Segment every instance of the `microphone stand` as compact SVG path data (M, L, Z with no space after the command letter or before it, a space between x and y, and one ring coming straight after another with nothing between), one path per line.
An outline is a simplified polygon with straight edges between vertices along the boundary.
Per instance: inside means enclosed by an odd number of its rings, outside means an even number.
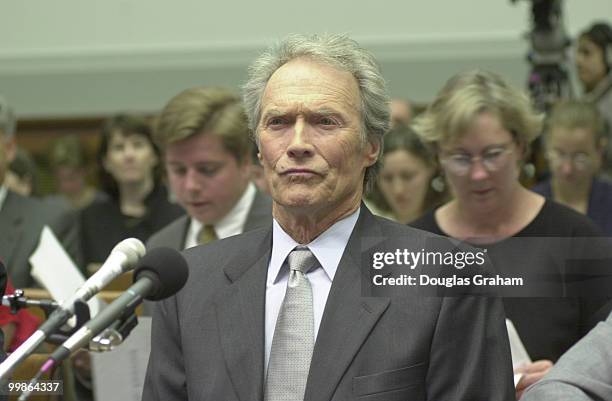
M47 317L58 307L58 303L52 300L44 299L31 299L25 296L24 290L20 289L16 289L13 294L2 296L2 304L9 307L11 314L16 314L21 309L32 306L41 308Z
M44 334L38 330L31 336L16 350L12 353L0 364L0 368L2 372L0 376L4 379L8 377L9 373L44 341L59 345L69 338L87 322L90 320L90 313L88 305L80 299L74 302L74 314L76 318L76 324L74 328L70 329L59 329L45 338ZM28 306L28 303L43 307L43 310L48 318L50 313L59 307L55 302L47 300L37 301L27 299L21 290L21 295L14 296L13 302L17 310L24 307Z
M106 352L112 350L126 339L139 322L135 312L140 303L136 303L126 308L118 319L100 334L91 340L88 347L90 351L97 352ZM77 317L77 325L69 332L63 332L49 336L46 340L60 346L62 344L86 323L89 319L89 309L86 303L80 301L80 304L75 304L75 314ZM29 383L29 387L33 387L45 373L53 371L64 359L71 354L63 354L56 361L52 358L46 361ZM32 392L25 390L18 399L18 401L26 401L30 396ZM79 316L83 317L85 314L87 319L79 321Z

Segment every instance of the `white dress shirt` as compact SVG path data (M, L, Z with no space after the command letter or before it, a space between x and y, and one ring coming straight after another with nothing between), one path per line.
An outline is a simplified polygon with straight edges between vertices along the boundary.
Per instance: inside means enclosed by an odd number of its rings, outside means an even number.
M339 263L358 218L360 209L358 208L355 212L334 224L310 243L306 245L317 259L322 267L309 271L307 275L311 285L313 297L314 329L315 341L318 332L328 295ZM289 253L299 244L285 232L275 219L273 225L273 241L271 258L268 268L266 287L265 318L265 367L267 371L276 322L285 294L289 274L288 269L284 263Z
M256 195L255 185L249 182L245 191L234 207L222 218L213 226L218 239L221 239L242 233L250 210ZM191 218L190 226L186 236L184 249L198 245L198 235L203 225L198 220Z

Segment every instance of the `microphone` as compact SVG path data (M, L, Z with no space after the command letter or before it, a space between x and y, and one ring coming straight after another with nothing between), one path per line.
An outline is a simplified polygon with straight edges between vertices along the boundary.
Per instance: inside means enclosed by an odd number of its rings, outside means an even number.
M122 315L125 310L133 309L145 299L155 301L167 298L178 292L184 285L188 277L188 267L186 261L178 251L170 248L161 247L153 249L144 256L136 267L134 275L134 283L130 288L77 331L58 348L54 352L40 370L44 373L56 364L71 355L74 351L87 345L93 337L104 330Z
M70 298L63 302L37 330L23 343L0 364L0 380L6 379L16 365L22 361L31 353L51 334L67 322L70 317L75 314L75 303L87 301L120 274L132 269L134 265L145 253L145 246L139 239L129 238L116 245L107 259L97 272L88 279Z
M2 296L1 305L6 307L19 309L25 307L39 307L43 309L49 308L54 309L58 307L58 305L55 301L48 299L31 299L25 296L24 290L17 289L14 294L10 295L6 295Z

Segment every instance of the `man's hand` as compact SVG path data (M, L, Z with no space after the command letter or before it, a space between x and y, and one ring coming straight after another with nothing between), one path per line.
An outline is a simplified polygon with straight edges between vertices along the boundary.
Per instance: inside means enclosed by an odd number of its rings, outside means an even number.
M520 399L524 391L530 386L538 381L547 374L550 369L552 368L553 364L550 360L539 360L528 364L520 366L514 369L514 373L522 373L523 375L517 384L515 389L516 391L516 396L517 400Z

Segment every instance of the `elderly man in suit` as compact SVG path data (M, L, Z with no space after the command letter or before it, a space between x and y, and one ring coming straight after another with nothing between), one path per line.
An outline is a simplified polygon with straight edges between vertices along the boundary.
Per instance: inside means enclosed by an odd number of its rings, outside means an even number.
M170 100L161 113L155 132L155 140L163 150L170 186L179 203L186 209L188 215L179 218L152 236L148 242L147 247L166 246L180 250L217 239L221 239L270 224L271 220L271 202L268 196L258 191L250 181L252 144L241 100L226 89L200 87L185 90Z
M362 246L383 245L387 238L399 239L405 248L423 248L429 234L372 215L362 203L363 188L372 180L384 133L389 127L388 96L375 59L355 42L342 35L311 36L291 36L264 54L252 65L244 96L250 126L256 136L261 160L273 200L273 225L184 252L191 269L188 283L178 295L155 306L152 334L152 348L142 400L254 401L299 400L325 401L364 400L510 400L514 399L509 351L503 318L504 312L499 299L480 297L413 297L369 296L369 291L362 292Z
M9 104L4 98L0 97L0 258L6 266L10 278L15 288L20 288L32 286L34 282L30 274L31 267L28 259L37 246L42 227L50 220L48 211L43 204L35 199L23 196L9 190L3 185L5 176L8 166L15 156L16 150L15 132L16 128L16 119L13 111Z

